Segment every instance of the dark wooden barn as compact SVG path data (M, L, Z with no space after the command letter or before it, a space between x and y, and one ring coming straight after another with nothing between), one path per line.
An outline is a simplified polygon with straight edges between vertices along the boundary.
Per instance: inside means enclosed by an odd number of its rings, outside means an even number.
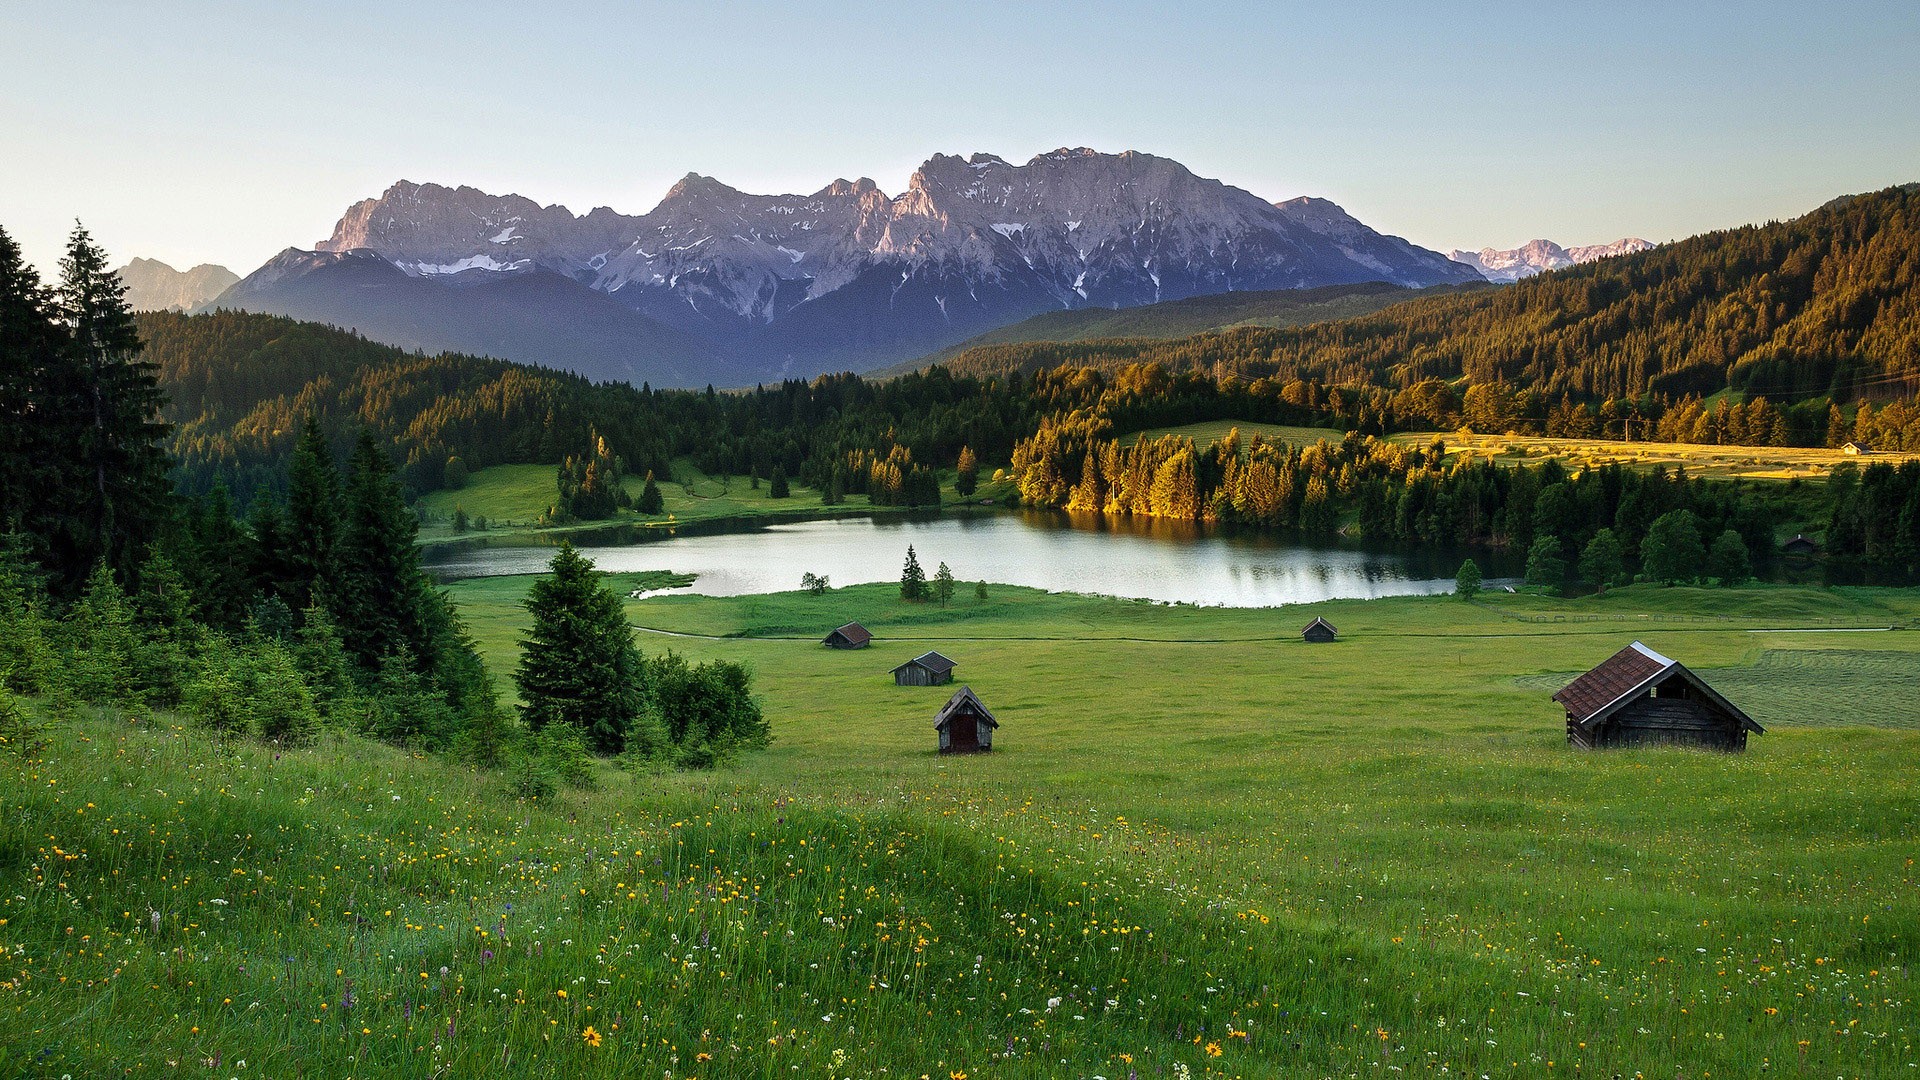
M1323 643L1336 641L1337 630L1333 625L1322 618L1317 617L1303 629L1302 634L1304 640L1309 643Z
M871 633L857 622L850 622L833 630L821 642L828 647L840 649L859 649L868 647L872 639Z
M952 683L955 662L936 652L928 652L893 669L896 685L907 686L929 686Z
M940 753L983 753L991 750L993 733L998 726L994 717L969 687L963 685L947 702L937 715L935 723Z
M1569 745L1585 749L1661 745L1683 745L1734 752L1745 750L1748 733L1763 733L1762 727L1684 666L1636 641L1553 695L1565 709Z
M1819 543L1801 534L1796 534L1793 538L1785 542L1781 549L1783 553L1792 556L1811 556L1819 552Z

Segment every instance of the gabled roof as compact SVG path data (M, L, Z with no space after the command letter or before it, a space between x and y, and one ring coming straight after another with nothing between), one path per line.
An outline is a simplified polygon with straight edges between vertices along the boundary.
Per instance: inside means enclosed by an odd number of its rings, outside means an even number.
M1303 634L1314 629L1316 626L1323 627L1328 631L1337 635L1337 630L1333 625L1322 618L1316 616L1302 631Z
M1570 718L1585 728L1592 728L1602 723L1621 707L1651 688L1677 677L1683 680L1733 717L1749 732L1761 733L1764 729L1683 665L1635 641L1593 669L1578 677L1552 697L1564 705Z
M952 696L937 714L934 726L937 730L945 728L953 718L965 709L969 709L991 728L997 729L999 725L990 712L968 686L963 685Z
M850 642L856 644L871 642L872 635L867 629L857 622L850 622L835 629L826 637L829 639L837 635Z
M936 652L930 651L892 669L895 673L908 666L918 666L936 674L943 674L949 672L956 666L954 661Z

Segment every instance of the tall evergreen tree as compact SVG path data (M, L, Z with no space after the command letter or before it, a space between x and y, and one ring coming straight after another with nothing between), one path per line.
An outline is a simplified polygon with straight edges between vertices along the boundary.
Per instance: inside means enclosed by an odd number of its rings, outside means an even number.
M642 491L636 506L637 511L641 514L651 516L664 513L664 498L653 472L648 471Z
M926 594L926 579L924 571L919 562L914 549L910 544L900 581L900 593L903 600L916 601L924 598Z
M958 495L969 498L977 489L978 475L976 456L970 446L963 446L958 455L955 489Z
M331 603L336 599L329 594L339 568L336 563L343 527L344 510L342 487L330 446L315 417L308 415L288 466L288 490L284 536L286 569L291 575L285 584L283 598L295 611L302 611L316 603Z
M431 665L433 652L425 608L434 597L420 564L416 540L418 521L405 504L390 460L369 431L361 431L353 453L345 498L345 515L335 560L338 576L325 589L327 606L333 609L344 643L366 672L379 671L389 655L404 648L422 665Z
M617 754L627 747L630 730L649 705L643 665L618 597L602 583L601 574L567 542L550 562L550 575L533 584L525 604L533 622L521 639L522 651L516 677L528 726L537 731L551 724L569 725L582 731L597 751Z
M73 535L74 490L80 485L70 430L63 435L56 427L77 416L79 381L56 377L71 372L64 331L57 321L55 302L10 236L0 229L0 530L10 530L33 546L29 554L36 563L49 561L49 548L75 545L81 538Z
M87 489L69 493L82 503L73 510L85 518L90 535L81 549L72 553L66 571L75 575L97 560L130 572L167 522L173 490L166 476L171 465L160 443L168 431L160 416L166 398L158 385L155 366L141 360L142 345L121 282L109 267L106 254L83 228L77 225L69 240L55 297L68 332L68 351L86 390L73 444L84 467Z

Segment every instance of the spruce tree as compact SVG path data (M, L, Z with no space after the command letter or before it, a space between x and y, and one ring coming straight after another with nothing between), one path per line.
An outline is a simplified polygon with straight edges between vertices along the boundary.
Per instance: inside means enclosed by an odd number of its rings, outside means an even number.
M61 279L54 296L67 333L68 374L83 387L76 411L55 418L62 444L48 451L77 455L82 488L66 491L67 513L84 522L85 536L76 536L76 550L55 552L62 572L74 578L100 559L123 573L132 571L172 514L172 489L167 476L171 464L160 444L168 429L159 416L166 399L157 382L154 365L141 361L142 345L120 281L108 266L107 258L83 227L76 226L61 264Z
M533 584L525 604L533 623L521 638L521 656L516 674L527 725L536 732L550 725L565 725L583 731L594 750L615 755L626 747L630 730L649 703L643 666L618 596L602 583L602 575L567 542L549 563L550 575Z
M10 236L0 228L0 530L9 530L33 547L26 552L34 561L69 576L49 583L61 591L74 583L75 567L51 555L61 549L77 550L85 532L73 512L83 481L74 445L81 390L53 299Z
M345 518L334 560L338 568L335 581L317 590L334 613L344 643L365 672L380 672L389 655L404 649L424 667L433 664L425 607L434 597L420 564L416 540L418 521L405 505L389 458L370 432L362 430L354 450L345 498Z
M961 497L969 497L977 490L978 478L977 463L974 453L970 447L962 447L958 457L955 490Z
M926 592L926 578L913 547L910 544L900 580L900 592L902 599L912 601L924 599Z
M290 575L283 589L283 599L295 610L304 610L317 602L328 603L335 599L329 595L339 569L336 562L343 526L344 508L341 482L328 441L314 416L308 415L288 466L288 493L283 536L285 568Z
M637 510L641 515L655 516L664 512L664 498L654 475L651 470L647 473L642 492L636 505Z
M947 564L940 562L933 580L932 590L934 597L943 607L948 605L952 599L955 591L955 578Z
M776 463L773 467L769 487L769 498L776 499L783 499L788 498L790 494L789 483L784 468Z
M258 596L248 570L252 556L248 534L235 517L225 479L217 479L207 498L194 500L189 513L188 537L179 563L197 605L197 617L215 629L236 630L243 625Z

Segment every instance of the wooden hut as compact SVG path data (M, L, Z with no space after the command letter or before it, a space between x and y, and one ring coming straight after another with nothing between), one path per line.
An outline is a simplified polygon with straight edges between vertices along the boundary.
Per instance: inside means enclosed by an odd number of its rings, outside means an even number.
M822 641L825 646L838 649L859 649L868 647L872 639L872 634L858 622L850 622L839 627L828 634Z
M1683 745L1734 752L1745 750L1748 733L1763 733L1763 728L1684 666L1636 641L1552 696L1565 710L1569 745L1585 749L1658 745Z
M1303 628L1302 633L1303 639L1309 643L1324 643L1336 641L1337 630L1333 625L1322 618L1317 617Z
M1857 442L1850 441L1843 444L1841 451L1848 456L1857 456L1870 455L1872 452L1868 446Z
M955 663L937 652L929 651L891 670L898 686L928 686L948 684L952 682Z
M991 750L993 732L998 725L994 717L969 687L963 685L947 702L936 716L935 726L938 737L938 747L941 754L964 753L983 753Z
M1817 554L1819 550L1819 543L1801 534L1797 535L1784 543L1781 549L1783 553L1792 556L1811 556Z

